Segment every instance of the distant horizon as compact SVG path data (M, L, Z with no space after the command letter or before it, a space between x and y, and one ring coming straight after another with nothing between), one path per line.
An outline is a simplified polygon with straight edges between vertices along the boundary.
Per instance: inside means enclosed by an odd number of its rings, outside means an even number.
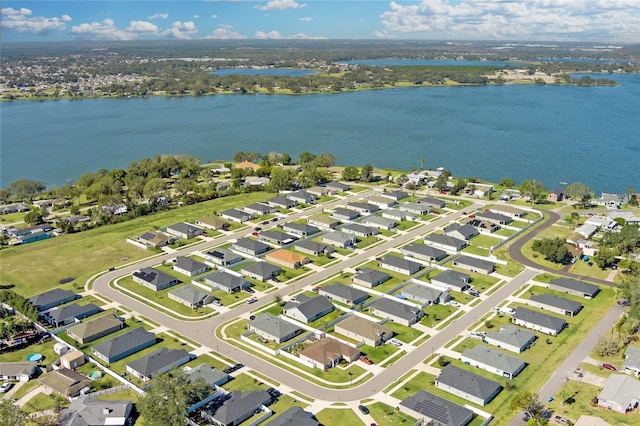
M84 40L99 41L164 40L420 40L553 42L584 42L614 44L634 44L640 40L640 10L636 0L613 0L606 2L568 2L564 0L421 0L405 1L355 0L349 1L299 0L239 1L234 0L170 1L56 1L7 0L3 4L0 23L3 42L64 41Z

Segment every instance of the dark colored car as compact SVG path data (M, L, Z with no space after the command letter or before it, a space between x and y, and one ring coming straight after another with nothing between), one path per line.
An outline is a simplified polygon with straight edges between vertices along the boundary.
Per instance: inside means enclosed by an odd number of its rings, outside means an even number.
M361 412L366 415L368 415L370 413L369 409L365 406L363 405L359 405L358 407Z

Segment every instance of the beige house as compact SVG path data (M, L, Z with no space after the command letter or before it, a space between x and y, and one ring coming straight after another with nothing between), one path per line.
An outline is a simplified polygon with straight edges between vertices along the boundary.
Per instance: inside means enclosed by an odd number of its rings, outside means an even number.
M351 315L350 317L337 323L335 326L335 332L350 338L361 341L370 346L375 347L380 345L393 337L393 330L385 326L355 315Z
M343 360L350 362L354 361L360 356L361 352L355 348L337 340L325 337L321 339L299 353L300 359L312 365L313 367L325 370L334 366Z
M298 268L310 262L309 258L303 255L284 249L268 252L265 257L267 261L286 267L294 269Z

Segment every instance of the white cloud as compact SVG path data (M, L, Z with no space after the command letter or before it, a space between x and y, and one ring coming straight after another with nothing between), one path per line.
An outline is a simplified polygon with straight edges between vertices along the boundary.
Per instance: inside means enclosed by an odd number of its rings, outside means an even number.
M77 38L93 40L95 39L114 40L133 40L137 35L133 32L119 29L114 25L114 21L111 19L106 19L101 22L83 23L77 26L72 26L70 33Z
M193 14L193 19L198 19L201 17L197 14L195 14L194 16Z
M214 14L212 15L211 16L212 19L217 19L218 17L218 15Z
M168 13L157 13L148 17L149 20L162 19L168 19L169 15Z
M9 7L0 9L1 18L0 23L2 30L11 31L15 31L21 33L40 35L46 35L54 31L63 30L67 28L67 23L71 21L71 17L65 14L60 17L53 17L31 16L33 11L27 8L15 9Z
M432 38L483 39L567 40L598 40L637 41L640 37L640 11L637 0L595 0L591 1L557 0L423 0L419 3L407 5L399 4L393 1L389 5L388 10L381 15L381 20L386 29L384 33L427 34Z
M281 34L277 31L273 31L266 33L262 31L256 31L254 35L255 35L255 38L260 39L279 39L281 38Z
M282 39L319 40L324 40L328 38L321 36L310 36L304 33L299 33L287 36L283 36L280 32L274 30L269 32L257 31L255 32L254 37L258 39L275 39L273 40Z
M131 21L129 27L126 28L126 31L133 33L149 35L158 35L159 31L158 27L154 24L150 22L146 21Z
M388 39L395 38L395 36L390 34L386 31L379 31L377 30L373 32L373 34L374 38L381 39Z
M256 6L257 9L265 11L272 10L279 10L294 9L303 8L307 6L303 2L302 4L297 2L293 0L269 0L266 5L262 6Z
M294 39L314 40L325 40L328 38L321 36L310 36L304 33L298 33L285 38Z
M193 21L189 21L183 22L179 21L175 21L170 28L163 31L162 34L170 36L174 38L183 40L187 39L191 39L193 35L197 33L198 31Z
M209 35L204 38L211 39L246 39L247 37L241 34L231 30L232 27L227 25L222 25L215 30Z
M300 18L299 19L299 20L305 22L312 21L312 18L310 17L302 17Z

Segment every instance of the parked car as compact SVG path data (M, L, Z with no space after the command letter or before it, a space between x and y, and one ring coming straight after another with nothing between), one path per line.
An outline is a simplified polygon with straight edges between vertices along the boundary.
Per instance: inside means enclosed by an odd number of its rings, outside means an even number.
M399 347L403 345L403 343L398 340L394 338L393 338L388 341L388 342L393 345Z
M275 222L279 220L278 217L275 217L270 220L273 222Z
M455 307L459 308L461 306L460 303L457 302L452 300L452 301L449 302L449 305Z
M0 393L5 393L9 391L13 386L13 383L11 382L5 382L0 385Z
M262 230L262 228L260 227L256 227L255 226L254 231L258 232Z
M468 291L469 295L476 297L478 297L480 296L480 292L474 289L471 289Z
M264 221L260 224L264 225L268 225L269 223L269 221Z
M213 301L213 304L216 306L223 306L223 305L221 301L216 299L216 300Z
M602 366L602 368L612 371L617 371L617 368L614 366L610 364L606 363L605 362Z
M256 237L259 236L258 232L252 232L251 235Z
M255 292L256 291L252 288L250 287L246 287L248 288L245 288L245 292L246 291L249 293L254 294Z
M254 297L250 297L252 298L247 299L246 303L249 304L250 304L254 303L258 301L258 299Z
M370 413L369 409L365 406L363 405L359 405L358 407L361 412L366 415L368 415Z
M255 320L256 319L256 315L252 315L248 318L251 320Z
M359 357L359 360L363 362L368 365L371 365L375 363L367 357L363 355Z

